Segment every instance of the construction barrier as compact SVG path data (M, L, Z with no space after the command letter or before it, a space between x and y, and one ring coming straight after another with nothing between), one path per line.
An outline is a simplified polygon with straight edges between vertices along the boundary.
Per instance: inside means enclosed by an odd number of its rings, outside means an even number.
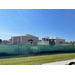
M49 52L56 52L56 51L60 52L65 51L63 52L68 52L75 51L75 46L63 46L59 45L61 46L57 45L52 46L50 45L0 45L0 55L2 53L11 54L15 54L13 55L17 54L15 55L20 54L29 54L34 53L32 54L36 53Z

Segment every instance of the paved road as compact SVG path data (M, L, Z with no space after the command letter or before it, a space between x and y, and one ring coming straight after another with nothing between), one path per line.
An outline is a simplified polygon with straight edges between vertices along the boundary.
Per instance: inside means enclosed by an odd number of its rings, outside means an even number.
M68 60L62 61L54 62L42 64L43 65L62 65L69 64L71 62L75 62L75 59L70 59L72 60Z

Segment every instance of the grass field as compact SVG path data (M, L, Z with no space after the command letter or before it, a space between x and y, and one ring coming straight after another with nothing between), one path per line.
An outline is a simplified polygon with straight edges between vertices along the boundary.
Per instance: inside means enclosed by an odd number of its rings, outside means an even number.
M50 53L40 54L36 54L32 55L34 54L30 55L25 55L11 56L0 56L0 65L40 65L44 63L46 63L58 61L71 59L75 59L75 52L73 53Z

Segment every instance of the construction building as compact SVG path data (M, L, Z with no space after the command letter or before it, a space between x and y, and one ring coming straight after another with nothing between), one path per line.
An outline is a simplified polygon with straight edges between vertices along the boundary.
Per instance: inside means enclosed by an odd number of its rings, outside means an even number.
M39 45L56 45L61 44L65 44L65 39L63 39L56 37L47 37L39 39L38 44Z
M10 42L10 44L27 44L28 43L36 45L38 44L39 45L52 45L65 44L65 39L63 39L56 37L46 37L39 39L38 37L28 34L24 35L26 36L17 36L11 37Z
M28 34L24 35L26 36L17 36L11 37L10 42L10 44L27 44L28 43L32 44L37 45L38 41L38 37Z

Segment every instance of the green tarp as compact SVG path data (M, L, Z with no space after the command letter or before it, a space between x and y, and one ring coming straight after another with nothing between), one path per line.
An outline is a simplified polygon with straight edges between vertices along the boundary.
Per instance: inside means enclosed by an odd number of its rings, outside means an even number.
M63 46L53 45L55 46L47 45L0 45L0 53L13 54L24 54L37 53L45 52L56 51L65 51L66 52L71 51L75 51L75 46Z

